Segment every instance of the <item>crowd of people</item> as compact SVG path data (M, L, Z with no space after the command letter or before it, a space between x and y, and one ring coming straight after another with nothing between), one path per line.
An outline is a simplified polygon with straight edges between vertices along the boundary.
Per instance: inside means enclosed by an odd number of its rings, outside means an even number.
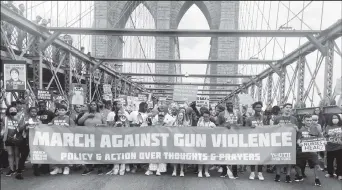
M40 101L37 107L27 107L25 100L18 100L7 107L5 117L1 117L2 121L1 130L1 140L2 156L6 154L9 168L6 176L14 175L18 179L23 179L23 172L29 153L28 129L39 124L58 125L68 127L77 125L93 127L99 125L110 127L158 127L162 126L169 127L204 127L208 128L223 127L229 129L236 127L256 128L266 125L278 125L282 127L289 127L283 124L293 124L297 132L297 155L296 165L284 165L266 166L266 172L271 173L276 173L274 181L280 182L281 173L286 173L285 182L290 184L292 168L296 171L294 181L299 182L306 178L305 169L308 163L310 168L314 169L316 186L322 186L317 174L317 170L326 170L326 177L336 177L342 181L342 145L326 142L326 152L301 152L302 143L301 139L309 136L322 137L327 137L342 126L341 116L337 114L325 115L317 108L311 115L299 116L295 115L291 104L286 104L281 107L275 106L262 111L263 102L255 102L252 106L252 111L248 111L247 107L243 106L241 112L235 109L232 102L228 102L224 105L217 105L214 109L205 107L197 109L196 102L192 102L186 107L181 107L174 103L170 105L156 105L152 108L145 102L140 102L138 110L131 111L126 109L120 101L106 101L90 102L88 106L76 105L70 111L67 101L58 102L54 111L48 110L46 101ZM81 175L88 175L96 170L98 175L106 174L111 175L123 175L127 172L135 173L138 169L145 170L146 175L154 174L159 175L169 169L172 170L172 176L176 176L179 167L179 176L184 176L188 169L192 168L199 177L210 177L210 170L216 170L221 173L220 177L239 178L238 173L247 171L246 166L230 165L232 166L223 165L219 166L174 164L161 163L157 164L133 164L91 165L33 165L33 172L35 176L46 174L54 175L61 174L67 175L73 170L84 169ZM263 165L252 165L250 171L249 180L255 179L264 180L263 173ZM7 167L2 157L2 168Z

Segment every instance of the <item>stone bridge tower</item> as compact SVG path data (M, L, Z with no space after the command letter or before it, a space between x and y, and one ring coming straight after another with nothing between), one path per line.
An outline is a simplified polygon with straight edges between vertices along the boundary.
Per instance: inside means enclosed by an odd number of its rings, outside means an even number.
M177 29L182 18L187 11L193 4L197 5L207 19L210 29L220 29L225 30L234 29L238 29L239 11L239 1L141 1L150 12L155 22L156 29ZM127 21L130 15L138 5L138 3L131 3L137 1L95 1L94 27L99 28L124 28ZM216 60L222 59L233 60L239 58L239 37L211 37L211 47L209 59ZM95 36L93 39L93 55L97 57L107 57L111 58L118 57L122 57L122 52L123 44L122 37L110 36ZM156 59L175 59L175 42L174 37L156 37L155 52ZM222 65L211 65L208 74L237 74L238 70L238 65ZM165 74L174 72L174 64L155 63L155 72ZM235 83L234 79L218 78L211 78L210 83L223 82L231 82ZM157 82L172 81L175 79L164 77L156 77Z

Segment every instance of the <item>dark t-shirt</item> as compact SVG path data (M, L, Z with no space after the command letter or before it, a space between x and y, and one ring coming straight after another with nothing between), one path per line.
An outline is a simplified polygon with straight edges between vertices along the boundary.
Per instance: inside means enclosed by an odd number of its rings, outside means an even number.
M340 126L331 126L327 125L326 129L325 127L325 132L327 139L328 143L327 141L326 150L329 151L334 151L342 149L342 145L341 143L342 139L341 134L342 136L342 127ZM334 143L335 142L337 143Z
M312 125L312 126L308 128L304 126L300 129L299 130L297 133L297 140L300 139L305 139L315 137L323 137L323 135L318 129L316 125ZM302 151L300 146L298 146L298 143L296 147L298 153Z
M257 127L261 126L266 125L264 122L263 116L260 116L258 117L254 115L252 116L247 118L246 124L247 124L246 126L250 127L254 126Z
M274 125L283 124L293 124L297 126L298 126L297 118L293 116L278 116L274 118Z
M45 111L38 111L37 116L38 114L38 119L40 119L41 120L43 124L47 124L51 122L54 117L54 113L52 111L48 110L43 110Z

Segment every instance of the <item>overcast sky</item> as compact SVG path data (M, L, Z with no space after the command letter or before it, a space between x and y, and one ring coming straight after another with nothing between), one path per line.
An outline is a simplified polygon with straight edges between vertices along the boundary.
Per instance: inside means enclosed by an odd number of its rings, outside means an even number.
M341 18L342 6L340 1L304 1L283 1L279 3L278 1L253 1L243 2L240 2L240 10L239 29L271 29L276 30L282 25L288 22L287 26L297 30L314 30L325 29ZM24 3L28 8L27 15L29 19L34 18L38 14L45 18L52 18L51 26L56 26L91 27L93 20L93 1L85 2L45 1L25 2L15 1L14 4ZM299 38L286 38L286 46L285 43L285 38L276 38L277 42L272 41L265 47L266 42L269 42L270 38L240 38L240 59L248 59L253 56L262 59L281 59L284 55L289 53L299 46ZM208 59L210 46L209 45L210 38L179 38L180 46L180 55L181 59ZM208 22L198 7L194 4L185 14L179 25L178 29L209 29ZM152 18L145 8L141 8L135 11L133 18L137 24L137 28L154 28L154 23ZM124 57L139 57L143 58L137 39L128 39L130 47L124 47ZM205 74L206 65L182 65L182 73L197 74ZM153 37L141 39L147 57L154 58L155 54L154 52L155 46ZM239 72L243 74L257 74L267 67L263 66L246 66L240 65ZM77 39L82 39L80 45L86 47L86 52L91 50L91 37L82 35L81 37L75 35L75 46L79 46ZM341 57L335 52L334 85L337 78L341 76ZM321 92L324 86L324 69L319 70L316 82ZM314 71L316 63L317 52L313 52L307 58L309 64L312 72ZM307 68L305 79L306 79L305 86L307 87L311 77ZM314 102L316 106L320 99L315 88ZM183 81L203 81L203 79L194 78L190 78ZM335 41L341 50L341 38ZM291 78L293 73L290 67L288 68L289 78ZM301 38L301 45L308 40ZM307 6L301 14L302 6ZM275 83L278 76L274 76ZM132 53L126 53L129 49ZM295 63L291 66L295 69ZM302 17L304 22L299 21ZM125 27L129 27L129 22ZM81 17L81 23L78 21ZM250 43L249 47L245 45ZM285 49L284 53L281 49ZM320 67L324 68L324 64ZM287 87L289 83L287 80Z

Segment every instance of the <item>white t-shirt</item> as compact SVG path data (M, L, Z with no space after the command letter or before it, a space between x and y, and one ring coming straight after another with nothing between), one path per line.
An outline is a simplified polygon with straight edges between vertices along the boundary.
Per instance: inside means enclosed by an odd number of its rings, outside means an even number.
M176 117L172 117L170 114L166 114L164 120L165 126L172 126L176 119ZM153 119L153 123L157 123L158 121L158 115L156 115Z
M213 128L217 126L212 122L210 121L208 122L204 122L204 120L203 120L196 125L199 127Z
M115 112L113 111L112 111L108 113L106 121L108 122L109 121L114 121L115 116ZM125 112L125 115L127 118L128 121L130 116L127 111L123 111Z
M132 121L132 124L138 124L142 122L141 126L143 127L144 126L148 126L147 122L148 114L146 113L142 113L137 111L133 111L133 113L132 111L128 119L131 123ZM139 119L138 115L139 116L140 114L141 118Z

